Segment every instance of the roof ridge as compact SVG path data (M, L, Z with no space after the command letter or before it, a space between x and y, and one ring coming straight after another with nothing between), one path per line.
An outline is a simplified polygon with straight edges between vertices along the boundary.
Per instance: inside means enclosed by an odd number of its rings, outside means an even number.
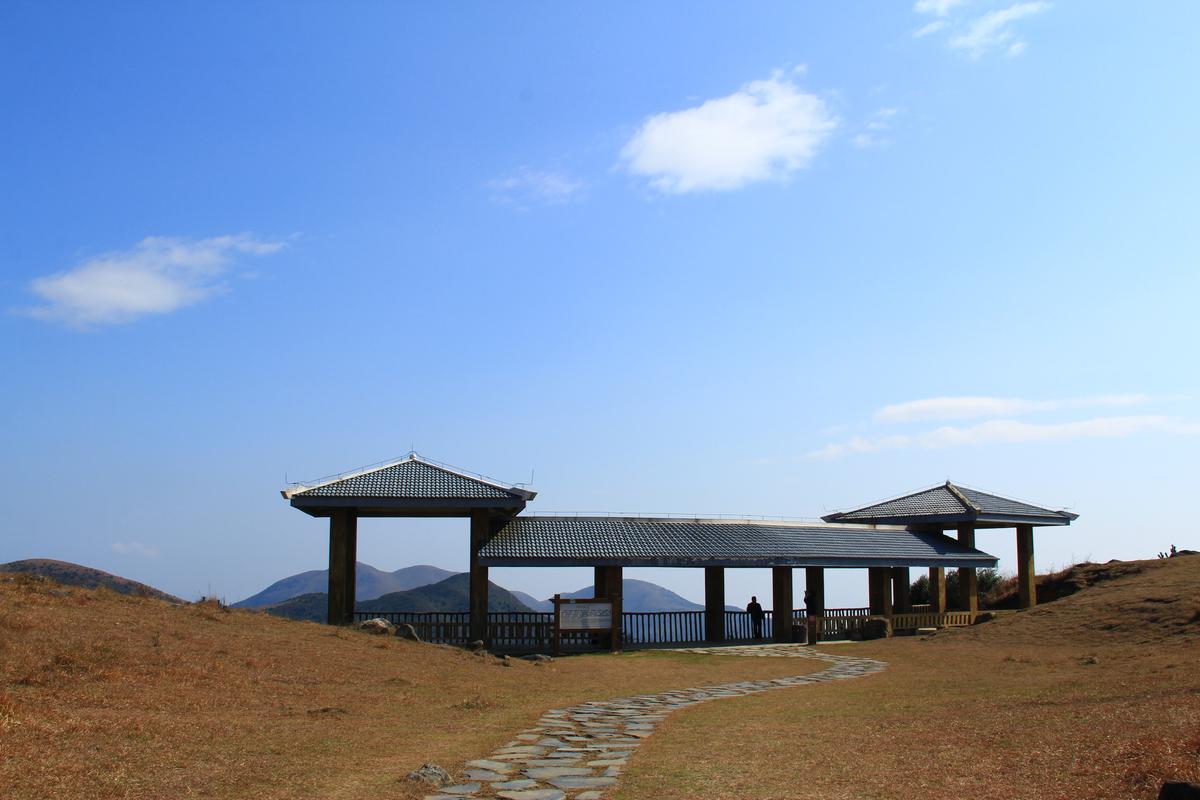
M945 481L945 487L959 502L963 503L966 509L977 514L982 513L982 508L971 501L948 479Z
M289 499L294 495L318 489L349 480L409 463L416 463L459 478L482 484L488 487L529 500L537 493L514 485L508 485L480 474L471 474L462 469L426 458L413 450L401 458L369 465L321 479L311 484L298 482L291 487L280 491L284 498Z

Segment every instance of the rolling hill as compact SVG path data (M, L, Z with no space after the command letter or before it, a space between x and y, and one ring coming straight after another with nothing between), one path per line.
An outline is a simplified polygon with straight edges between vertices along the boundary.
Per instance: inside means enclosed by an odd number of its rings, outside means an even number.
M409 590L389 593L379 597L355 603L357 611L378 612L398 611L413 612L460 612L468 610L468 575L460 573L439 582ZM261 609L271 614L292 619L324 622L327 612L327 593L313 591ZM489 583L489 611L518 612L532 610L510 592L494 583Z
M147 596L175 603L183 603L181 599L145 584L92 568L72 563L48 559L29 559L0 564L0 573L27 573L47 578L63 585L90 588L104 587L119 593L129 595Z
M428 565L418 565L387 572L362 562L356 562L356 601L373 599L389 593L405 591L444 580L457 573ZM263 608L277 605L290 599L316 593L323 593L327 590L328 570L311 570L281 579L260 592L233 604L234 608Z

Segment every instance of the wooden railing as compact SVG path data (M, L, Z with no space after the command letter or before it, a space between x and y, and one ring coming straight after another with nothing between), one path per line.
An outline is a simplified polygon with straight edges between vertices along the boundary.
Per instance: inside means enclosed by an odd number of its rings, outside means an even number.
M933 612L924 612L900 614L893 614L891 618L893 630L912 630L922 628L956 627L969 626L971 622L971 616L970 612L954 611L940 614Z
M691 644L705 641L705 611L667 611L663 612L623 612L622 617L622 642L626 645L669 644ZM553 646L554 614L538 612L489 612L487 624L487 637L496 648L547 651ZM469 614L465 612L372 612L358 611L354 615L355 621L380 617L393 624L408 623L423 641L462 645L470 642ZM820 620L821 640L845 639L871 616L868 608L834 608L825 610ZM971 625L969 612L949 612L940 615L926 612L892 615L893 629L902 630L930 627L950 627ZM725 641L754 641L753 622L746 611L724 611ZM806 609L792 610L791 625L798 641L804 634L807 618ZM564 643L569 647L588 647L594 644L595 634L572 634ZM772 611L764 612L761 638L772 638L775 620Z
M703 642L705 638L705 611L670 611L668 612L623 612L622 617L622 640L627 644L676 643L694 643Z

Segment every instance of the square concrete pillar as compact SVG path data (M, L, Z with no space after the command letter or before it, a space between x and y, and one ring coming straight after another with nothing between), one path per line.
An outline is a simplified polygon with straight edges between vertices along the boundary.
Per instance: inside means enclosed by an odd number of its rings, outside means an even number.
M471 641L482 641L489 644L488 625L488 604L489 582L488 567L478 564L478 551L489 540L491 533L491 517L488 509L472 509L470 519L469 616L469 637Z
M772 638L774 642L785 643L792 641L793 593L793 571L791 567L772 567L772 574L773 593L772 598Z
M930 567L928 571L930 609L932 613L945 614L947 607L945 567Z
M973 619L978 610L978 585L976 568L959 567L958 575L959 606L961 610L969 611ZM966 547L975 548L975 529L971 524L958 525L957 532L958 541Z
M906 567L896 567L891 570L893 609L895 613L912 613L910 569Z
M330 537L327 605L327 623L333 625L349 624L353 620L356 586L356 547L357 517L352 509L333 511L330 517Z
M725 640L725 594L724 567L705 567L705 640L711 642L720 642Z
M1017 529L1017 567L1019 608L1027 609L1037 605L1034 555L1033 525L1019 525Z
M620 649L621 643L621 635L623 595L623 568L619 566L596 566L594 570L594 597L612 600L615 627L613 638L607 642L611 650L616 651Z
M825 572L823 567L806 567L805 572L805 608L807 621L806 630L807 643L811 645L817 643L820 639L822 623L820 621L825 614Z

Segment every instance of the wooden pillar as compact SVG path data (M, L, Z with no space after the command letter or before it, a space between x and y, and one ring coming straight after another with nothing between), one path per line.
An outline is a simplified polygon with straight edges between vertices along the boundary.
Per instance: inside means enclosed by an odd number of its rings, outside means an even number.
M793 571L791 567L772 567L773 588L772 603L772 638L774 642L787 643L792 641L793 591Z
M620 650L623 596L623 568L619 566L596 566L594 570L594 597L610 599L613 603L614 625L613 636L607 643L612 651Z
M945 567L930 567L928 572L929 578L929 595L931 612L939 614L945 614L947 607Z
M882 615L890 618L893 611L891 585L891 568L885 567L874 567L868 569L869 593L869 599L870 613L877 616Z
M470 524L469 635L470 641L482 641L488 644L488 568L478 564L478 551L489 540L491 532L491 519L488 509L471 509Z
M705 640L711 642L720 642L725 640L725 594L724 567L705 567Z
M1036 606L1037 601L1035 575L1033 525L1020 525L1016 527L1017 535L1017 567L1019 608L1026 609Z
M912 613L910 569L906 567L896 567L891 570L893 607L894 613Z
M819 620L825 615L825 576L823 567L806 567L805 572L805 606L807 623L806 628L807 643L811 645L820 640L821 624Z
M978 586L976 568L959 567L958 572L959 605L962 610L970 612L973 619L978 610ZM975 531L973 526L969 524L962 524L957 527L957 537L960 544L971 548L975 548Z
M352 509L332 511L330 518L330 533L327 608L327 623L333 625L347 624L352 622L356 587L356 539L357 517Z

